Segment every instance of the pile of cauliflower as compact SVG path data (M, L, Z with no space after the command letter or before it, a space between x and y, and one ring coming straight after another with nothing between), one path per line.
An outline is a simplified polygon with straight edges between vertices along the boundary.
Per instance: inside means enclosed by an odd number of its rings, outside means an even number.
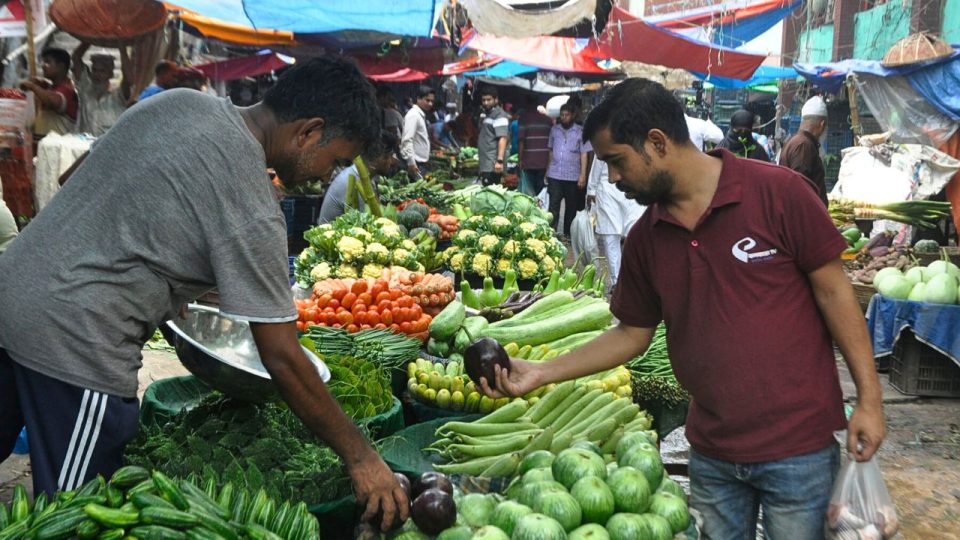
M539 280L550 275L553 270L563 267L566 250L549 226L528 221L519 212L506 215L475 215L461 223L461 227L452 240L452 246L443 253L445 266L455 272L484 276L503 277L508 268L515 270L519 279Z
M387 218L374 218L367 214L348 212L333 222L317 226L305 232L303 237L311 244L294 260L294 274L297 282L304 287L329 278L357 278L362 277L379 278L385 268L400 267L414 271L426 271L423 262L428 254L419 246L403 234L398 224Z

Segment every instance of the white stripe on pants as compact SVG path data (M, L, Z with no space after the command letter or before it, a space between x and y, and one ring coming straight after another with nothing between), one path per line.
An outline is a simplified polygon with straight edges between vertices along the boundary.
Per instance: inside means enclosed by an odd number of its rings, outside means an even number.
M598 234L608 265L609 278L608 283L611 288L616 284L618 278L621 262L621 236L617 234Z

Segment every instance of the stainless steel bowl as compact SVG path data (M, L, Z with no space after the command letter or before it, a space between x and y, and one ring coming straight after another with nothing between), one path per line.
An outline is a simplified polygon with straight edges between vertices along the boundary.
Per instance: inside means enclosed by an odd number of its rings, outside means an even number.
M223 316L214 308L192 304L188 308L186 319L171 320L161 324L160 329L165 338L175 349L180 360L189 371L212 387L234 398L255 402L263 402L280 398L277 390L261 361L248 323ZM316 366L321 379L325 382L329 381L331 376L329 369L314 353L304 348L304 353Z

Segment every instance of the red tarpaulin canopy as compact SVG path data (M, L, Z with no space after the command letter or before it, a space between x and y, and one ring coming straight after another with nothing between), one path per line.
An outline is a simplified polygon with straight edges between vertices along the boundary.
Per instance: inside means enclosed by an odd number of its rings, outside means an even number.
M201 65L195 67L203 72L212 80L233 80L265 74L290 65L274 53L269 53L237 58Z
M614 6L607 26L599 41L549 36L521 39L497 37L475 34L464 40L466 47L532 66L558 71L586 73L606 73L595 64L597 60L611 59L622 61L633 61L692 71L741 80L750 78L763 61L765 56L749 54L696 41L649 24L619 8Z
M618 7L613 7L607 25L598 42L591 40L591 46L583 52L596 56L624 61L633 61L681 69L741 80L749 79L764 60L764 56L744 53L699 42L649 24Z
M509 59L523 64L556 71L599 74L608 72L598 66L592 58L577 51L577 38L546 36L532 38L515 38L490 36L474 33L464 39L465 47Z

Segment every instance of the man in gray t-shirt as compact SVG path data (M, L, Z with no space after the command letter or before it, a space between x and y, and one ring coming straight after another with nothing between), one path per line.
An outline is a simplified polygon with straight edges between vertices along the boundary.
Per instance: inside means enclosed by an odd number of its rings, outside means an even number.
M354 177L356 182L360 182L360 176L355 164L340 171L325 191L317 224L323 224L328 223L347 212L350 207L346 201L349 178ZM380 144L370 152L372 155L365 156L374 190L376 192L376 178L386 175L397 168L399 161L397 157L398 147L398 137L386 130L382 130ZM358 190L356 210L363 211L365 205L363 199Z
M171 90L132 107L91 149L55 198L0 258L0 459L5 459L24 424L30 435L35 492L73 489L99 473L108 476L121 464L121 450L137 429L137 377L143 345L162 321L174 317L183 305L216 285L220 294L222 313L248 321L261 358L291 409L342 457L369 518L382 508L385 520L406 516L406 498L388 468L333 399L297 343L295 323L297 316L287 277L285 224L265 169L272 167L289 186L329 176L336 165L346 164L379 135L379 115L371 87L351 62L316 58L292 67L257 105L242 110L225 101L193 90Z
M478 137L478 149L479 171L483 185L499 184L503 174L505 160L507 156L510 116L500 107L496 88L488 87L480 92L483 111Z

